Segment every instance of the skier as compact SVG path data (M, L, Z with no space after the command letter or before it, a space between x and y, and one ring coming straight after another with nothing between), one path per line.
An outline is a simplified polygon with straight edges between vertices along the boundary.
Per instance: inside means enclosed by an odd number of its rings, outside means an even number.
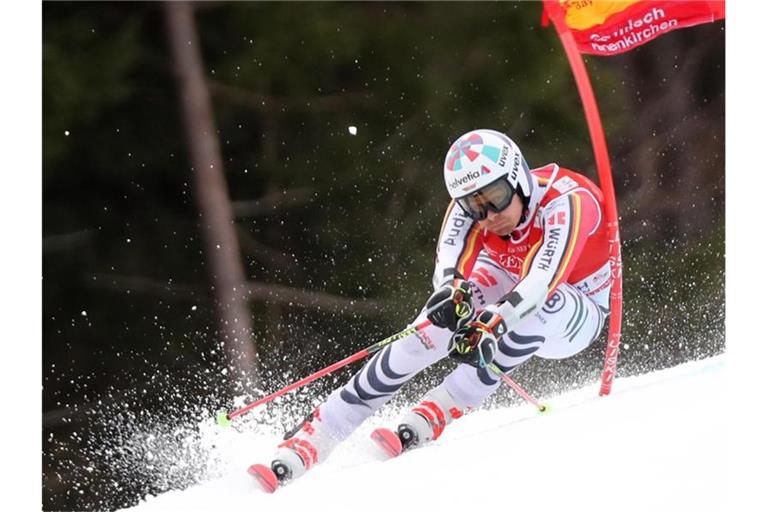
M270 493L280 484L296 478L327 458L332 449L393 396L401 387L423 369L448 355L461 364L402 418L395 431L378 442L391 456L437 439L447 425L478 405L500 386L500 377L488 365L507 373L534 356L559 360L577 354L597 339L609 312L610 269L607 232L601 190L586 177L553 163L531 171L517 145L503 133L479 128L461 136L450 148L444 162L444 182L451 197L438 240L433 280L434 292L411 326L430 319L431 325L382 349L347 383L336 390L280 444L270 467L255 465L249 470Z

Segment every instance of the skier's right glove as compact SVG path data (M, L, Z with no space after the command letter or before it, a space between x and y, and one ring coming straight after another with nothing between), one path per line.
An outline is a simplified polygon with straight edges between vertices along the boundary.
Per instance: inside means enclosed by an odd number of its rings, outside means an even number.
M448 356L459 362L469 364L478 368L483 368L492 362L498 349L498 339L506 333L507 329L505 322L496 310L495 306L491 305L477 316L472 322L458 330L452 337L452 349Z
M468 282L457 276L435 291L426 304L427 317L435 326L449 329L452 333L469 322L474 317L474 307L471 300L472 292Z

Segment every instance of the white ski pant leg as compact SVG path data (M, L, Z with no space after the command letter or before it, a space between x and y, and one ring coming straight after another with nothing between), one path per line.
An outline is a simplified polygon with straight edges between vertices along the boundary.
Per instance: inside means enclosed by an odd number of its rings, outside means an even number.
M335 390L320 407L320 413L326 424L332 428L335 436L340 440L345 438L365 420L384 404L406 383L423 369L446 356L449 350L451 331L430 325L418 332L395 342L380 351L345 385ZM415 325L424 321L426 316L423 310L411 325Z

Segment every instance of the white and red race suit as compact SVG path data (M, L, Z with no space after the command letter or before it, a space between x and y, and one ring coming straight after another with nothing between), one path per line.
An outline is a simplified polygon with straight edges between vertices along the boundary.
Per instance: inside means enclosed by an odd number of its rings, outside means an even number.
M500 304L517 317L500 339L493 363L506 373L535 355L546 359L560 359L576 355L598 337L607 317L611 282L607 233L600 190L587 178L575 172L551 164L531 171L534 184L524 218L510 236L502 237L483 230L452 201L448 208L438 242L433 284L436 289L458 272L468 280L473 291L472 300L477 311L491 304ZM339 441L345 438L421 370L445 357L452 348L451 331L431 325L386 347L375 355L349 382L334 391L316 411L312 424L316 434L305 429L296 434L296 443L308 443L316 448L313 463L322 461ZM431 439L437 438L446 424L461 416L464 410L476 407L499 386L500 377L488 369L461 364L413 410L435 428ZM427 315L423 309L411 325L423 322Z
M589 179L573 171L551 164L531 171L534 185L529 205L522 221L509 236L503 237L484 230L463 212L455 201L451 202L445 216L438 244L433 284L436 290L456 272L475 283L487 279L482 270L474 268L479 256L483 254L520 281L510 293L521 304L515 306L523 312L551 297L562 282L572 284L599 305L607 309L610 284L609 246L606 226L602 216L603 204L602 193Z

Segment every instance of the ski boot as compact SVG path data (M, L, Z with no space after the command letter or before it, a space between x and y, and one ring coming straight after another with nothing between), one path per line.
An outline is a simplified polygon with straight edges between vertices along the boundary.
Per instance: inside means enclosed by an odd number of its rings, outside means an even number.
M315 409L311 414L294 429L285 434L283 443L279 444L277 452L269 467L261 464L255 464L249 467L248 472L254 476L265 492L273 493L279 486L284 485L299 477L316 464L325 460L338 442L324 425L320 417L319 409Z
M462 407L456 402L443 386L439 386L425 395L421 402L409 411L398 426L396 431L384 428L375 429L371 435L372 439L388 458L397 456L404 452L435 440L440 437L446 425L463 415Z

